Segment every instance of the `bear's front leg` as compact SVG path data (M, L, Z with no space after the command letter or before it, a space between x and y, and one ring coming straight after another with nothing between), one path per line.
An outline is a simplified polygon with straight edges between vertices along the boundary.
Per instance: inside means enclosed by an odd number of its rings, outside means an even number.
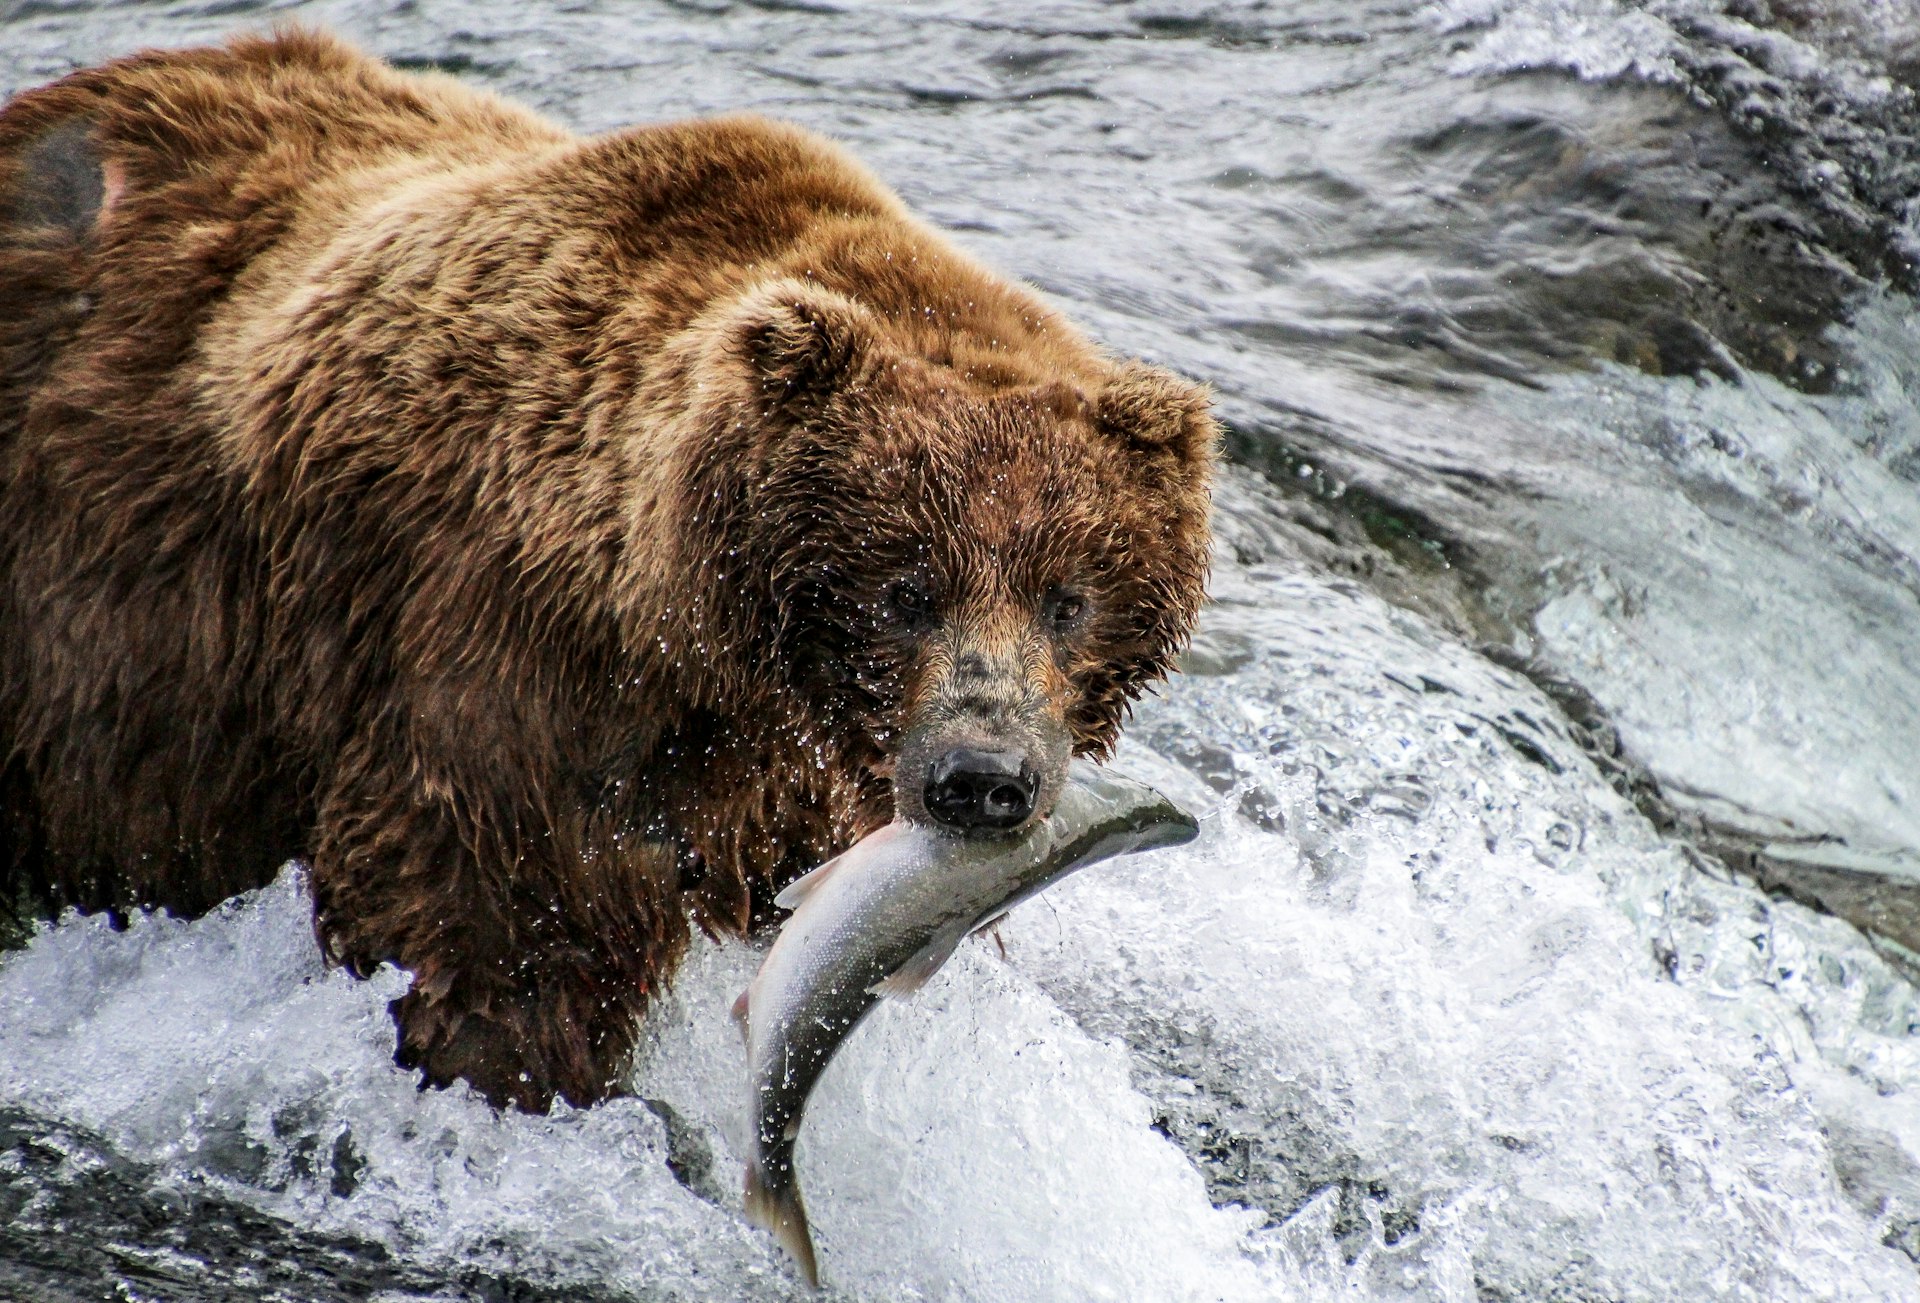
M688 928L677 898L677 870L671 850L617 829L591 809L567 811L534 827L530 819L442 783L377 787L363 767L356 781L340 784L322 805L313 863L316 927L326 954L363 975L388 960L412 972L414 985L392 1008L399 1028L398 1063L420 1069L431 1086L464 1079L497 1105L544 1112L557 1096L582 1107L618 1092L647 1002L685 948Z

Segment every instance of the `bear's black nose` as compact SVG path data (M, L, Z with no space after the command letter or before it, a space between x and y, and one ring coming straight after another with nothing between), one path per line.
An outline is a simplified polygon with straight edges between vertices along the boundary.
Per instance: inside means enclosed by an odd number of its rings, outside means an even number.
M1037 783L1029 767L1018 753L960 748L950 751L930 765L923 800L932 820L960 831L994 831L1012 829L1028 819L1033 811Z

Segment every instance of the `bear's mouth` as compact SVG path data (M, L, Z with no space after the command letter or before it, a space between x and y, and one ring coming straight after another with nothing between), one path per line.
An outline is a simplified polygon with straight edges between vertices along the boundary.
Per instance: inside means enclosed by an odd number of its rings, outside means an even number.
M985 728L978 721L962 719L910 728L889 763L896 817L973 839L1016 835L1050 812L1064 782L1071 748L1064 723L1049 727Z

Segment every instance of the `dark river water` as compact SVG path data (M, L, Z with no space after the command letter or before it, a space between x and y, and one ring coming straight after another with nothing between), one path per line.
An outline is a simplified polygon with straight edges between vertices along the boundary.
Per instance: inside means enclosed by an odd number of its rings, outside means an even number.
M878 1012L827 1074L800 1146L829 1297L872 1300L1920 1300L1920 320L1913 309L1920 249L1920 11L1884 0L1303 0L1299 3L313 3L0 1L0 94L142 46L191 44L282 19L324 24L408 68L444 70L587 130L748 107L829 132L986 261L1041 288L1109 343L1211 383L1230 430L1213 598L1185 673L1141 712L1118 762L1207 813L1200 842L1082 874L1015 913L994 945L969 946L920 998ZM496 1115L463 1092L421 1092L392 1063L387 1005L407 978L328 973L313 948L304 880L296 870L203 920L61 921L0 957L0 1298L33 1301L802 1299L806 1288L739 1212L741 1056L725 1010L756 962L745 947L701 949L652 1021L632 1100L544 1118Z

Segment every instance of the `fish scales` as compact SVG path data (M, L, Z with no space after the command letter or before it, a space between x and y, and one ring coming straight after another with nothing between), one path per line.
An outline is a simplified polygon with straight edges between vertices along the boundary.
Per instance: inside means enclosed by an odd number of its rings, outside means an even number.
M1053 813L1016 838L967 839L917 824L892 823L787 887L775 902L794 911L733 1011L747 1041L750 1091L746 1207L750 1220L772 1232L814 1284L818 1269L792 1156L807 1100L825 1067L860 1020L885 996L908 994L926 983L965 937L1072 871L1118 854L1184 843L1197 834L1195 821L1152 788L1078 761Z

